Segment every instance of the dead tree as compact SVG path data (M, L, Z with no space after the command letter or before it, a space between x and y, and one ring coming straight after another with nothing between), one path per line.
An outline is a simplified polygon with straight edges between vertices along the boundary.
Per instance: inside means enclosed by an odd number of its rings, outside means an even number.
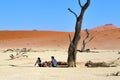
M80 37L80 35L82 24L82 22L84 14L90 3L90 0L86 0L88 1L83 5L81 4L80 0L78 0L79 6L81 7L81 11L78 17L77 14L69 8L68 9L69 11L75 15L76 19L75 32L74 36L69 46L68 51L68 57L67 61L68 63L68 67L76 67L76 61L77 47Z
M87 50L90 50L88 49L85 50L86 44L91 41L94 37L92 37L89 39L88 39L90 35L90 34L86 28L85 33L86 31L86 36L83 41L81 50L79 51L83 52L86 51L87 53Z

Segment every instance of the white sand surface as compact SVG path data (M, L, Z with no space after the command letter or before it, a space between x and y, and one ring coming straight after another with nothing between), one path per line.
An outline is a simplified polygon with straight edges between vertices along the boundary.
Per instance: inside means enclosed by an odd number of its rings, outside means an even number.
M56 56L54 57L58 60L56 61L67 61L67 50L51 49L34 49L32 50L37 50L37 52L27 52L28 58L26 58L22 57L17 59L12 60L8 60L10 59L9 55L12 54L16 55L16 52L8 52L4 53L2 52L6 49L1 49L0 52L0 80L120 80L120 76L105 76L114 72L120 71L120 67L102 67L88 68L83 65L89 60L98 62L99 61L103 61L108 62L117 59L119 56L120 58L120 54L117 54L118 51L108 50L98 50L98 53L78 53L77 56L77 63L78 63L76 68L56 67L57 68L49 67L40 67L34 66L35 60L36 62L37 57L40 57L42 61L47 61L51 60L51 56Z

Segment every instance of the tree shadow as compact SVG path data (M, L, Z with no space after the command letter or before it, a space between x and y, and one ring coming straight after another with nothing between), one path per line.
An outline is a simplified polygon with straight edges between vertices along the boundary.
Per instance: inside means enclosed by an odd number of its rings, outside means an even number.
M8 66L17 67L35 67L33 66L20 66L11 64Z
M43 68L68 68L68 65L57 65L57 67L40 67ZM9 66L14 67L36 67L34 66L22 66L10 64Z
M53 68L68 68L68 66L67 62L59 61L57 62L57 66ZM32 65L32 66L23 65L19 65L9 64L9 66L14 67L36 67ZM44 64L42 64L42 67L47 68L52 68L51 63L49 66L47 63L47 66L44 66ZM44 61L43 63L45 63Z
M57 68L68 68L68 65L57 65L56 69Z

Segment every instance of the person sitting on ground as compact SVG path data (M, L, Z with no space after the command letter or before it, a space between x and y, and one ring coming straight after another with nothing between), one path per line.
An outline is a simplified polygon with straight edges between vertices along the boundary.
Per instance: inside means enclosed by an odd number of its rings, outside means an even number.
M51 56L52 61L51 59L52 67L57 67L57 60L53 57L55 56Z
M36 62L35 63L35 67L36 65L37 63L40 68L41 66L41 61L40 57L38 57Z
M48 67L48 62L46 61L44 62L43 62L41 66L44 67Z

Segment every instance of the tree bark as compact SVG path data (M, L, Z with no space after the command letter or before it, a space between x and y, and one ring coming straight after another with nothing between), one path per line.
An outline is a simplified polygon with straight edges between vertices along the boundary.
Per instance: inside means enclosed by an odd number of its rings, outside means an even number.
M77 47L80 37L80 34L81 30L82 22L85 10L87 9L90 3L90 0L86 0L88 1L85 3L86 4L82 6L80 2L80 0L78 0L79 6L81 7L81 11L79 16L77 18L77 14L74 12L69 8L68 9L69 11L75 15L76 19L75 32L73 39L70 44L68 50L68 57L67 61L68 63L68 67L76 67L76 61Z
M84 52L86 45L87 42L86 41L89 37L89 33L87 29L85 30L86 32L86 36L84 40L83 41L81 51Z
M90 34L86 28L85 32L86 30L86 36L83 41L81 50L79 51L83 52L88 50L85 50L86 44L91 41L94 37L95 36L91 37L88 41L88 39L90 35Z

